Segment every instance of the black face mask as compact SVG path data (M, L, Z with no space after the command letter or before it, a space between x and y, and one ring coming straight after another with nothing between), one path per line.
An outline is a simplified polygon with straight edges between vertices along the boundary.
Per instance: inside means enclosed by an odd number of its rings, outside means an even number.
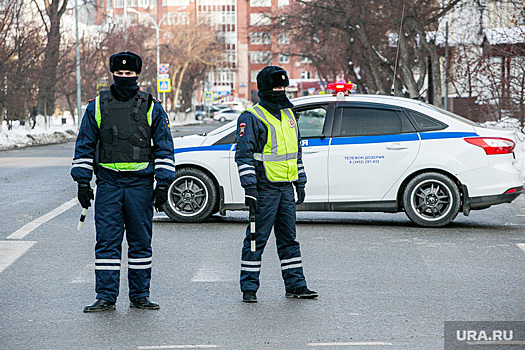
M286 97L286 92L283 90L276 91L270 90L272 91L265 91L264 94L265 98L271 101L273 101L279 103L284 101Z
M114 75L113 76L114 81L113 85L116 91L124 100L128 100L134 96L139 89L137 82L139 76L131 77L122 77Z

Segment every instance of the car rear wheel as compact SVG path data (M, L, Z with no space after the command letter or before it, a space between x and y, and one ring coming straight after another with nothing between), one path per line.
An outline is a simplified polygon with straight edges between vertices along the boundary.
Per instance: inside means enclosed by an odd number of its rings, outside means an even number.
M421 174L412 179L407 185L403 194L403 202L406 214L411 221L421 226L428 227L439 227L444 226L453 221L459 212L460 204L460 194L457 186L450 178L442 174L430 172Z
M212 215L217 204L218 198L217 190L213 181L209 175L197 169L189 168L184 168L176 171L175 180L170 186L168 194L168 200L164 207L166 214L172 219L177 222L198 222L204 220Z
M220 120L221 123L223 123L227 120L226 119L225 117L221 117Z

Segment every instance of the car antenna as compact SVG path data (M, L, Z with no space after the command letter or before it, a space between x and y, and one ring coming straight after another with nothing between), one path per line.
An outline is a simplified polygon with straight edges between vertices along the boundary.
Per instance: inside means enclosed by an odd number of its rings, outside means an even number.
M400 47L400 40L402 29L404 17L405 8L405 4L403 4L402 16L400 26L398 37L397 50L395 62L393 79L392 83L391 92L391 96L395 96L395 83L397 71L397 66L399 53Z

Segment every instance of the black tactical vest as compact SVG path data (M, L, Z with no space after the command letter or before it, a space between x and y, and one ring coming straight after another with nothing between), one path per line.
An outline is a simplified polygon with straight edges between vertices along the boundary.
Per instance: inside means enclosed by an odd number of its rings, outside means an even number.
M131 163L150 162L154 159L152 157L151 136L151 129L147 119L149 93L138 91L134 97L124 102L116 100L111 94L110 90L100 91L100 108L101 115L100 132L99 163Z

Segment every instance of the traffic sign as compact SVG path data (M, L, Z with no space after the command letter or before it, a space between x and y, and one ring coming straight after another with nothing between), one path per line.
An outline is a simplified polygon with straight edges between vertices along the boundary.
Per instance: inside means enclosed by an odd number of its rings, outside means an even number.
M204 94L204 98L206 101L210 101L213 100L213 92L209 91L206 91Z
M170 80L168 79L160 79L158 80L157 81L157 90L159 93L164 92L171 92L171 87Z
M169 74L158 74L157 77L158 80L163 80L170 79Z
M169 64L160 64L158 68L158 74L167 74L168 72Z

